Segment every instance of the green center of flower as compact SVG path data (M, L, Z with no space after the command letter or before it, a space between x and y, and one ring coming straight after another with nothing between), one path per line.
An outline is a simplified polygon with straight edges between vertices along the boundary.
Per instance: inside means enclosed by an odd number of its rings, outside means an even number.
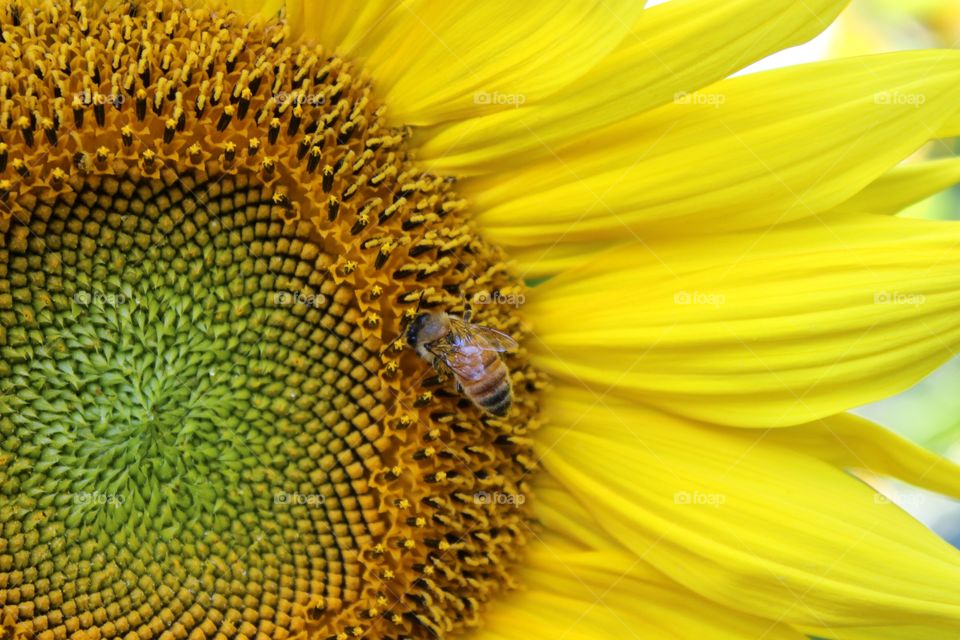
M23 534L34 530L41 539L71 539L73 561L90 560L83 542L95 540L106 561L97 571L122 574L148 550L156 576L174 575L183 586L213 575L219 563L241 560L235 579L274 563L307 568L320 562L334 586L358 571L343 562L343 552L369 540L367 517L359 507L348 458L339 455L364 445L361 427L376 421L388 399L366 367L372 356L338 300L344 293L325 276L330 259L309 237L309 225L286 224L257 188L229 176L218 182L171 189L157 181L109 180L79 193L78 205L37 208L29 225L12 224L0 260L0 321L7 342L0 367L2 454L7 465L2 467L2 521L29 523L11 539L16 550ZM214 552L190 569L169 564L154 551L166 543L175 554L181 545L202 545ZM32 581L54 578L62 568L52 563L35 566ZM351 596L334 588L328 595ZM271 554L250 553L258 546Z

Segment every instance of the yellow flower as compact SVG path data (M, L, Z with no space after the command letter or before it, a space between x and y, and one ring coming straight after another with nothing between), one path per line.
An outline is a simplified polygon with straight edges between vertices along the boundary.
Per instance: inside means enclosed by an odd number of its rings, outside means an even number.
M960 629L958 553L849 472L865 469L960 498L960 469L846 410L906 388L948 358L960 341L960 228L951 223L899 219L892 214L960 179L957 160L895 166L923 143L960 132L960 52L918 51L836 61L729 79L731 72L822 31L845 3L827 0L678 0L648 9L633 0L453 3L448 0L232 3L206 8L166 1L90 7L52 2L4 6L0 22L0 621L7 636L33 638L728 638L947 639ZM469 379L470 345L436 343L418 333L428 312L504 332L520 343L502 356L510 378Z

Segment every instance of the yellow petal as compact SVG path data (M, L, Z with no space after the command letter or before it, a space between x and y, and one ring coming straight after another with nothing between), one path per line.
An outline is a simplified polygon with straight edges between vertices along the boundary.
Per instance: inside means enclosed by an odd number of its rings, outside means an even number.
M311 42L319 42L331 51L349 54L366 38L370 37L375 28L399 28L397 23L402 14L403 0L340 0L336 1L322 0L285 0L288 22L291 27L291 36Z
M941 125L935 137L940 138L947 138L960 136L960 110L958 110L946 121Z
M822 218L835 217L842 214L860 214L895 215L910 206L945 190L960 182L960 158L947 158L938 160L911 163L890 169L853 196L824 213L819 214ZM548 277L577 267L590 260L592 256L619 243L604 240L579 242L570 240L564 236L548 243L514 247L510 251L511 258L518 264L521 274L528 278ZM630 237L626 229L623 236Z
M285 4L284 0L227 0L226 4L231 8L236 10L243 15L250 17L257 16L264 19L268 19L280 15L285 8Z
M606 550L612 552L629 552L628 548L623 546L600 526L592 515L575 496L565 489L559 481L545 473L538 473L535 479L534 497L533 504L537 520L547 531L556 535L560 535L572 545L580 549Z
M560 384L546 406L550 421L538 439L546 471L572 492L612 536L672 579L711 600L737 610L794 625L823 627L892 627L904 625L933 630L960 629L960 596L954 588L960 576L960 554L895 506L881 499L865 484L824 461L764 439L764 432L714 427L645 408L612 396L604 398Z
M865 470L897 478L919 487L954 497L960 498L960 466L919 446L868 420L851 414L839 414L810 424L774 430L765 435L765 440L829 462L841 468Z
M738 77L715 84L685 98L694 104L673 103L591 135L535 164L521 155L503 164L515 169L505 176L463 181L463 188L474 201L486 233L499 244L509 247L550 247L556 243L615 242L659 232L671 233L766 226L818 214L847 200L920 146L960 102L960 51L913 51L800 66Z
M534 104L586 73L622 41L643 10L643 3L635 0L535 1L490 0L470 3L454 3L447 0L412 0L392 3L387 15L363 8L365 2L346 2L349 8L315 9L317 20L330 13L346 16L354 8L362 12L371 26L361 37L354 37L355 28L347 39L350 55L360 58L388 106L391 119L400 124L429 125L449 120L516 109L519 105ZM334 47L340 28L317 25L308 27L307 35L323 38Z
M715 604L673 583L626 553L613 551L579 551L558 537L547 534L531 545L525 562L517 576L523 587L492 607L484 616L484 630L470 636L476 640L529 640L535 638L606 640L610 638L640 638L682 640L755 640L760 637L779 640L802 640L804 636L785 625L743 613Z
M834 208L834 213L867 213L893 215L912 205L951 187L960 182L960 158L947 158L938 160L912 163L891 169L861 191Z
M838 0L817 0L800 3L785 0L675 0L646 11L628 38L600 65L578 79L570 75L571 84L549 100L463 122L459 122L422 136L421 158L438 171L469 174L520 166L534 156L546 156L574 136L613 123L671 101L677 92L692 91L717 80L777 50L803 42L827 26L846 2Z
M610 249L614 244L608 241L584 242L567 242L562 237L549 245L538 245L526 247L514 247L509 250L510 260L515 263L519 274L522 278L533 279L553 276L560 273L577 268L589 261L597 254Z
M537 334L532 347L535 363L558 379L583 384L600 393L620 394L677 413L721 424L762 427L802 424L855 407L907 388L948 358L960 342L960 224L865 215L824 224L818 221L776 227L764 233L745 232L712 236L651 238L644 244L631 244L605 254L586 267L569 272L529 291L524 309Z

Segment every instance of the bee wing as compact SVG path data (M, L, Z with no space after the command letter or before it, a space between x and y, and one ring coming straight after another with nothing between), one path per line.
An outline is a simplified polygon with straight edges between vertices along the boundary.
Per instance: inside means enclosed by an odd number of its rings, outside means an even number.
M465 344L458 346L444 342L438 342L426 348L460 379L471 380L477 380L483 377L485 373L482 356L482 350L476 344Z
M477 345L481 349L501 352L513 350L518 347L518 343L509 335L498 330L488 327L480 325L471 325L470 329Z
M518 347L518 343L509 335L498 330L482 325L468 323L458 318L450 318L450 328L458 343L462 345L471 345L485 351L509 351Z

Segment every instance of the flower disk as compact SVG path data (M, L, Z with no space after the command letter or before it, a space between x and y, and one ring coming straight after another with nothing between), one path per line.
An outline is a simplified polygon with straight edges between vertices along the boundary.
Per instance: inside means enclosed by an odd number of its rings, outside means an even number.
M530 532L527 475L536 470L528 435L537 425L542 376L528 366L524 349L505 355L514 390L514 407L503 420L485 414L397 340L418 309L463 313L468 300L522 299L522 284L505 266L502 253L479 237L452 180L422 172L409 159L405 130L388 127L370 84L349 62L312 46L285 44L286 25L249 23L227 10L190 9L178 2L151 2L99 11L57 2L30 9L7 5L0 16L0 625L11 637L62 638L442 637L475 625L484 602L510 584L510 570ZM472 321L505 331L522 343L526 333L513 305L476 304Z

